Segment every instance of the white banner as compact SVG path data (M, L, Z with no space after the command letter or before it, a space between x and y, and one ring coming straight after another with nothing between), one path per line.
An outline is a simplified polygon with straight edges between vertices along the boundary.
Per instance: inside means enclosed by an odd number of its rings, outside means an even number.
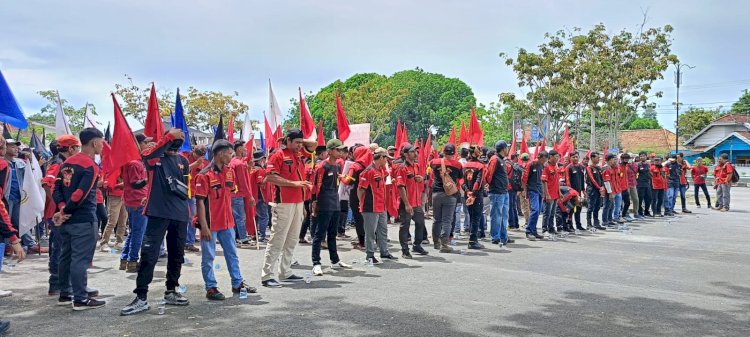
M365 123L363 124L351 124L349 125L351 133L348 139L344 143L348 148L358 143L366 146L370 144L370 123Z
M24 179L21 194L21 199L19 219L19 236L27 233L42 220L45 204L45 195L40 183L44 173L43 173L34 155L32 155L32 162L25 167Z

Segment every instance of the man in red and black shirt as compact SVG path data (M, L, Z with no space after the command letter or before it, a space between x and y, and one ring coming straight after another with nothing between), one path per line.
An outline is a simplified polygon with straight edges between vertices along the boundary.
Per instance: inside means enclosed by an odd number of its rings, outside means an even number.
M559 170L557 166L559 155L555 150L548 151L549 159L547 164L542 171L541 178L545 203L545 208L543 218L543 232L547 231L551 234L557 234L554 223L557 205L557 200L559 197Z
M385 166L389 157L386 149L379 147L373 152L373 163L364 170L359 176L360 184L359 182L357 193L360 203L360 211L363 215L365 231L366 253L366 258L371 260L376 264L380 263L374 256L376 237L380 253L380 257L386 259L396 260L397 258L389 253L388 248L387 226L385 198L387 173Z
M619 189L618 176L618 166L616 162L617 156L612 153L608 153L605 158L606 164L602 169L602 178L606 194L604 198L604 205L602 219L603 225L612 227L617 225L614 223L615 208L617 204L618 196L621 197Z
M192 192L195 188L195 178L198 174L201 171L209 165L209 161L205 158L207 150L205 145L198 145L193 148L192 152L183 154L188 159L189 167L189 188L191 192L190 199L188 202L190 214L190 221L187 225L186 241L185 250L193 252L200 252L199 248L195 246L196 238L196 229L193 224L196 220L196 205L194 196Z
M144 234L147 224L147 218L144 214L144 207L147 201L148 181L147 172L142 160L133 160L122 167L123 190L123 203L128 214L129 233L125 240L120 258L120 270L125 270L129 273L135 273L138 269L138 261ZM135 137L143 154L148 146L155 146L156 144L152 142L153 138L140 134Z
M478 160L482 153L480 148L475 145L470 148L470 153L468 161L463 166L463 174L464 178L461 187L466 197L466 205L469 213L470 225L470 238L468 246L469 249L482 249L485 247L478 242L477 236L483 214L484 202L483 202L485 166ZM503 206L506 213L502 226L507 226L507 207ZM504 165L500 164L498 171L505 173ZM503 187L507 188L507 182L503 182ZM505 195L507 199L507 191Z
M263 286L277 288L282 286L275 278L277 274L282 280L295 281L301 280L303 278L293 274L291 268L294 250L299 240L298 237L304 215L303 204L313 185L305 179L305 168L299 154L302 149L303 141L303 132L298 129L289 129L285 137L286 147L272 155L268 160L266 182L278 186L278 192L275 196L273 210L274 223L272 229L272 237L266 248L261 278Z
M579 154L574 151L570 156L571 163L565 168L566 181L566 185L576 191L578 195L582 197L585 190L585 173L586 169L583 165L579 163ZM576 207L573 213L576 229L580 230L584 230L581 221L581 207Z
M354 163L350 165L348 172L342 181L345 184L351 186L351 191L355 192L349 194L349 206L352 212L353 217L358 240L354 246L355 249L364 249L365 243L365 239L364 220L360 211L360 200L357 194L358 186L360 182L359 176L372 162L372 152L367 146L360 146L353 149Z
M715 169L714 174L715 180L714 187L717 191L717 203L716 208L721 211L729 211L732 180L735 169L729 161L728 154L722 153L718 159L718 164Z
M606 188L605 190L602 174L602 168L598 166L599 160L599 154L595 152L591 152L589 160L589 164L586 167L586 195L588 200L587 211L587 228L595 228L601 230L606 230L606 227L601 226L599 218L599 211L603 204L606 197Z
M694 187L694 195L697 208L701 208L699 196L699 189L702 189L707 201L707 206L709 209L712 208L711 199L708 190L706 186L706 177L708 169L703 163L703 158L700 157L695 160L695 165L690 169Z
M216 255L216 241L219 240L231 279L233 293L239 293L243 288L254 294L257 290L244 284L244 280L241 274L235 241L233 209L233 193L236 189L237 178L235 169L229 166L233 155L232 145L227 140L218 140L212 145L213 159L212 164L200 172L196 178L195 191L197 213L198 219L196 226L200 229L202 254L201 268L206 290L206 297L210 300L224 300L225 296L219 291L213 266Z
M414 220L415 226L415 233L412 251L420 255L426 255L428 254L421 245L422 239L426 234L426 230L424 218L424 211L422 205L422 185L424 181L421 174L421 170L417 162L417 147L407 143L402 146L401 153L402 162L394 168L396 184L401 202L399 208L399 215L398 217L401 222L399 229L399 241L402 251L402 257L409 259L412 258L408 248L409 229L411 221Z
M105 302L90 298L87 289L87 269L91 265L96 245L97 224L95 187L99 177L99 169L94 160L95 155L101 154L103 143L103 134L95 128L86 128L80 132L79 136L82 146L81 152L67 159L60 167L53 193L53 198L59 210L53 217L55 225L59 227L59 233L62 239L59 267L58 286L60 290L59 303L64 305L73 301L73 310L83 310L97 308L104 306Z
M245 146L245 142L240 140L235 142L233 145L235 155L231 160L228 167L233 171L235 180L235 187L231 192L231 210L233 215L237 233L239 240L240 248L251 248L251 241L248 237L249 234L254 237L255 233L254 214L252 214L252 209L247 209L246 204L254 205L255 201L251 195L249 182L250 178L249 173L245 159L247 152Z
M273 198L271 184L265 182L266 171L265 164L266 155L264 151L260 150L253 153L253 166L249 174L250 178L249 183L252 197L255 201L255 223L257 227L257 237L256 235L257 244L267 243L266 235L266 231L269 221L269 216L270 208L268 204Z
M456 148L454 144L449 143L443 146L443 158L435 158L430 162L430 166L434 179L432 190L433 192L432 196L434 219L432 230L434 248L439 250L444 253L449 253L453 251L448 239L452 225L457 201L460 197L460 193L456 193L452 195L445 193L444 181L443 176L448 175L454 183L458 184L458 180L463 177L462 166L455 158Z
M652 188L653 192L652 201L652 211L654 216L659 217L663 217L661 209L664 203L665 196L668 185L667 180L668 169L662 165L662 157L655 157L650 169Z

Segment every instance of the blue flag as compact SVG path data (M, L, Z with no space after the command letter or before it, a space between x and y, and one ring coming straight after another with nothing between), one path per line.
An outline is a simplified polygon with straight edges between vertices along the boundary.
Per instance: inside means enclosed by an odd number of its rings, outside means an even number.
M183 142L180 152L188 152L192 151L189 130L186 123L184 115L184 110L181 101L178 87L177 92L174 115L172 115L172 126L175 128L181 129L185 135L185 139L189 141Z
M260 132L260 143L261 149L264 153L268 150L266 150L266 145L264 136L263 132Z
M28 129L28 123L16 99L10 89L1 71L0 72L0 122L4 122L12 125L20 129Z

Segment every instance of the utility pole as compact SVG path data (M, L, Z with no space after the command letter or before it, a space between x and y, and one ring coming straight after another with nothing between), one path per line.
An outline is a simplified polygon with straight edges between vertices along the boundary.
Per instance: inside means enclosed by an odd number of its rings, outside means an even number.
M675 102L676 109L676 113L675 132L676 136L675 153L679 152L679 113L680 105L679 96L679 92L682 80L682 68L685 67L689 69L693 69L695 67L686 64L674 63L676 69L675 73L676 95L676 104Z

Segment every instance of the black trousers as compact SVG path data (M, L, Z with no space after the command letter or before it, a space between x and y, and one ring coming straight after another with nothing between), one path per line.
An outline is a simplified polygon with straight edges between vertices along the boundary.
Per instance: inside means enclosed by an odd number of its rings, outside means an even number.
M588 199L587 216L587 227L591 227L600 224L599 211L602 205L602 197L599 190L591 188L587 190Z
M166 287L168 291L174 291L179 284L179 280L184 259L184 250L187 228L187 222L155 217L148 217L147 225L142 242L140 264L136 281L136 288L133 292L144 298L148 291L148 287L153 279L153 275L159 254L160 246L166 235L166 240L168 256L166 279Z
M703 184L694 184L694 193L695 201L697 206L700 206L699 195L699 189L703 189L702 190L707 200L707 204L710 208L711 204L711 199L706 185L705 183Z
M629 192L629 190L625 189L627 190L622 191L621 194L623 205L621 213L621 216L624 217L628 216L628 211L630 208L631 202Z
M332 265L341 262L337 253L336 238L338 228L339 216L340 211L318 211L315 228L314 236L312 244L312 259L313 265L321 265L321 259L320 254L322 241L327 238L326 242L328 247L329 255Z
M413 208L413 214L408 214L402 202L399 207L399 219L401 223L399 227L399 241L402 251L408 251L408 241L410 234L410 224L412 220L414 220L415 226L415 234L413 238L413 247L420 247L424 237L426 236L426 229L424 216L424 212L421 206Z
M99 233L102 234L107 225L108 221L108 213L106 208L104 204L97 204L96 214L99 221L98 226L99 224Z
M638 215L642 216L650 214L649 210L652 204L652 198L653 192L651 186L647 187L637 187L637 191L639 199L638 211Z
M478 242L478 233L480 229L481 223L481 219L484 215L483 214L483 198L480 196L475 199L474 204L466 206L469 213L470 221L470 242Z
M664 201L666 190L658 189L653 189L652 200L652 211L654 215L656 215L661 214L662 210L661 209L664 204Z
M312 202L308 200L304 202L303 206L305 211L305 215L299 235L299 239L302 240L304 239L309 228L311 236L315 236L315 228L317 223L316 219L312 215Z
M359 198L355 195L357 191L352 191L352 194L350 194L350 198L349 205L352 212L355 223L355 229L358 237L358 241L361 246L365 246L365 239L364 220L362 215L359 209Z
M349 201L347 200L340 200L339 205L340 203L340 211L338 217L338 234L345 234L347 222L347 218L349 209Z
M58 284L61 294L72 294L75 301L84 301L89 297L86 290L87 284L87 270L92 262L96 246L96 242L97 224L93 222L86 222L84 223L65 223L59 228L58 233L61 237L61 246L58 270Z

